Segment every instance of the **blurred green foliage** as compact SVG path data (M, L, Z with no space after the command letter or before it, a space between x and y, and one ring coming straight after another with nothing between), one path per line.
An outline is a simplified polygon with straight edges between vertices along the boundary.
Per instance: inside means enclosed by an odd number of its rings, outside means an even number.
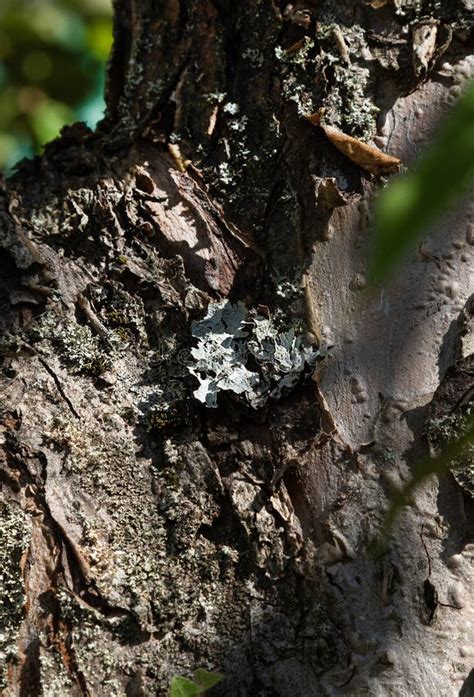
M0 0L0 169L8 172L19 159L39 152L42 145L56 136L63 125L84 119L92 128L102 116L104 106L103 97L105 65L112 43L112 11L111 0Z
M439 218L442 213L458 201L474 178L474 83L472 83L453 108L429 147L410 171L392 181L379 197L375 209L375 231L372 273L374 280L379 281L395 268L429 226Z
M465 194L474 179L474 82L472 82L450 112L432 142L411 170L399 177L394 178L377 199L375 209L375 227L373 244L372 277L374 281L383 281L402 261L405 255L416 243L420 236ZM444 475L457 457L471 451L474 440L474 418L469 415L466 420L466 427L461 436L446 445L435 458L428 457L414 465L411 479L394 498L385 519L381 533L374 546L374 551L383 551L394 522L402 507L410 503L410 498L417 487L433 474Z

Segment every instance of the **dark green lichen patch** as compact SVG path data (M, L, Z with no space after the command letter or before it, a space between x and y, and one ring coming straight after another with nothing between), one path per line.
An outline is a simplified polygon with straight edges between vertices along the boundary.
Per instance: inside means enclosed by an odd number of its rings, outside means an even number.
M426 430L431 450L434 455L439 455L461 438L472 428L474 416L474 410L472 373L474 362L474 356L470 355L460 359L449 368L440 385L436 391L430 406ZM454 477L467 493L474 497L474 442L471 442L449 465Z
M439 418L433 419L428 423L427 432L428 437L433 450L436 454L440 454L443 450L454 443L467 433L472 427L474 420L474 407L471 406L462 412L454 413ZM474 441L464 451L462 455L450 462L449 467L454 477L460 486L473 497L474 495Z
M90 294L99 317L121 341L129 343L130 341L147 344L145 309L142 298L138 295L127 292L121 282L109 282L104 285L90 288Z
M152 392L146 401L142 402L139 406L143 416L142 421L149 432L157 434L170 434L178 431L191 423L193 414L189 404L190 390L181 382L177 380L171 380L164 386Z

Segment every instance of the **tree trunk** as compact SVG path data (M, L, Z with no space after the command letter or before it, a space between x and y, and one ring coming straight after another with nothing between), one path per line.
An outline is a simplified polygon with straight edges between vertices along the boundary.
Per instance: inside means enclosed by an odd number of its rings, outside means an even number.
M166 695L172 675L191 675L195 667L222 671L226 678L208 694L228 696L413 695L437 697L474 695L472 665L473 502L460 477L429 481L402 512L385 554L368 553L392 497L426 451L426 419L451 418L472 377L468 301L474 210L467 204L428 238L389 285L371 293L365 281L372 199L389 154L410 163L474 69L469 41L472 13L469 0L296 1L293 5L266 0L237 3L224 0L116 0L115 46L108 70L107 115L94 134L81 124L66 128L38 159L23 163L2 188L0 241L1 417L1 684L4 696ZM380 149L366 163L335 148L328 126ZM304 118L324 107L324 129Z

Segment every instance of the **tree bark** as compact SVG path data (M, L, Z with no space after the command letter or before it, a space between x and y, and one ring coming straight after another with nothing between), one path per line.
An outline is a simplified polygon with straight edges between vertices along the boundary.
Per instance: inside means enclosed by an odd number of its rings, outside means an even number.
M377 557L368 551L394 493L410 476L411 467L427 452L426 423L455 416L472 383L469 295L473 237L472 206L468 202L428 237L389 284L372 292L365 282L371 226L370 203L381 180L336 148L325 130L304 118L324 108L325 124L410 164L474 69L471 39L472 3L393 0L280 3L274 0L234 3L223 0L115 0L115 45L108 69L107 114L95 133L80 124L65 128L39 159L22 163L1 190L0 265L1 396L0 661L2 694L7 696L166 695L172 675L191 675L195 668L219 669L226 678L208 694L230 696L411 695L474 695L472 666L473 504L468 482L451 476L424 484L401 514L386 551ZM251 323L271 318L279 338L291 329L299 343L321 359L310 378L302 372L292 390L275 389L255 407L248 394L221 388L215 408L196 400L196 322L225 301L245 304ZM275 383L274 365L262 367Z

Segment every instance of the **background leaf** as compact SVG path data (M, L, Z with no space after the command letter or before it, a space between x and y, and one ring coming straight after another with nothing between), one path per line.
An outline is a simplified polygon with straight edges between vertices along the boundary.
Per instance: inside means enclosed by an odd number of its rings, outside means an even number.
M198 688L195 683L187 678L183 677L173 677L171 682L170 693L170 697L199 697L199 692Z
M224 677L222 674L208 671L204 669L196 669L194 676L194 680L200 691L202 692L209 689L220 682Z
M106 62L112 43L112 0L0 0L0 168L9 173L18 160L41 151L42 145L57 136L63 125L84 119L92 128L103 115L104 105L103 88Z
M474 175L474 82L453 108L434 140L412 171L395 179L380 195L375 207L375 233L372 269L372 276L375 281L379 281L393 269L403 256L416 242L430 224L437 219L444 210L456 203L465 192Z

